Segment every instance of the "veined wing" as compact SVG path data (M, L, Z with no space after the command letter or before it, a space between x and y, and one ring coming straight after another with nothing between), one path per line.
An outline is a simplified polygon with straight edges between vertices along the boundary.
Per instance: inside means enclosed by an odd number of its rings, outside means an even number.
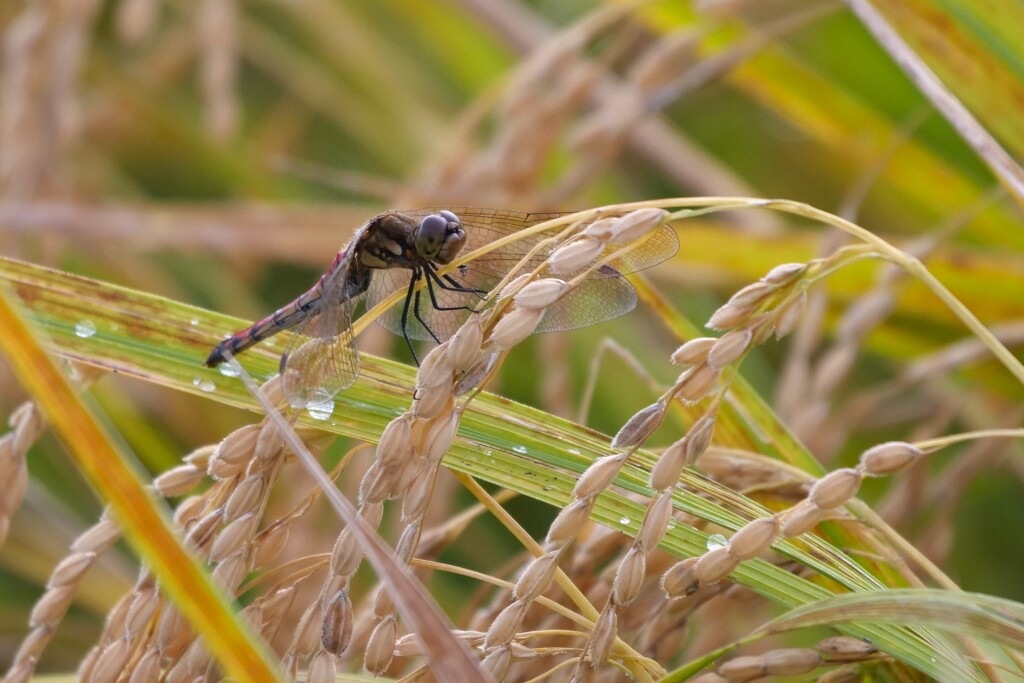
M446 209L456 214L460 219L467 232L467 241L461 253L467 253L544 221L567 215L569 212L524 212L466 207L432 207L405 211L401 213L418 218ZM638 246L625 255L609 263L617 274L628 274L652 267L675 255L679 248L678 235L670 225L663 225ZM499 280L540 242L555 236L562 230L564 226L521 238L501 247L475 260L476 267ZM549 254L545 251L531 258L527 263L529 268L536 268ZM613 277L610 273L596 273L593 277ZM613 251L617 246L609 245L608 250Z
M298 328L281 360L281 371L285 392L293 407L301 407L313 402L325 401L352 384L359 374L359 357L355 346L351 325L353 311L358 299L366 290L367 275L359 265L352 250L359 242L358 230L349 245L338 257L311 292L318 289L320 296L309 304L315 309Z
M574 330L615 319L633 310L637 303L637 294L633 286L620 275L613 276L606 273L603 277L587 280L567 293L548 309L535 331L541 333Z
M575 329L612 319L628 312L636 306L636 292L620 275L654 265L673 255L678 248L678 239L672 227L663 226L633 251L593 274L590 279L549 309L537 331L555 331ZM446 340L459 328L468 315L468 310L479 305L479 297L471 292L445 290L435 285L433 302L426 287L420 290L418 312L414 301L407 314L404 330L412 338L423 340ZM502 246L448 274L460 287L488 292L512 269L523 262L523 257L541 241L558 234L558 229L529 236ZM512 211L463 208L452 208L467 231L466 253L543 221L566 214L556 213L524 213ZM401 269L375 271L369 290L368 305L372 307L396 291L409 287L410 271ZM403 335L403 307L400 303L381 315L378 322L397 335ZM546 250L526 260L525 268L536 268L547 258ZM423 209L403 212L419 218L440 209Z

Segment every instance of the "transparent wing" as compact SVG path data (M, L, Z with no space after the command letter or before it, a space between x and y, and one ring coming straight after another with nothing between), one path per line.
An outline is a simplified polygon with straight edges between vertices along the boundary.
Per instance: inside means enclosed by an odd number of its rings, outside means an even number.
M617 318L633 310L637 303L637 294L632 285L621 276L606 275L600 278L587 280L569 292L548 309L536 332L553 332L578 329Z
M467 253L544 221L566 215L568 212L523 212L465 207L432 207L401 212L405 214L418 218L446 209L458 215L467 232L467 242L462 251ZM678 235L670 225L662 225L640 245L621 258L613 260L610 264L618 274L627 274L650 268L672 257L679 249ZM485 272L499 280L540 242L558 234L563 229L559 227L519 239L477 259L477 269ZM534 268L547 258L547 253L542 252L528 260L529 267ZM594 277L615 277L605 272ZM612 251L617 247L612 244L607 250Z
M323 281L319 298L311 303L310 315L299 325L281 361L281 371L286 395L293 407L301 407L313 402L326 401L352 384L359 374L359 357L354 342L351 326L353 311L362 290L353 279L352 256L347 253Z
M501 280L500 276L492 275L485 270L468 267L449 274L449 278L466 291L458 291L443 288L435 283L416 292L406 306L404 299L387 310L376 321L397 336L403 336L403 315L406 323L404 329L410 338L431 341L435 340L444 341L449 338L458 330L473 308L480 304L481 296L475 290L487 293ZM412 272L403 268L374 271L367 299L367 308L371 307L397 290L407 291ZM448 287L456 287L446 279L444 284Z
M425 287L418 292L418 306L415 298L409 302L407 312L403 301L389 309L378 319L378 323L400 337L403 333L402 317L406 313L407 323L404 329L410 338L421 340L447 340L460 327L472 308L480 304L480 296L472 291L456 291L435 285L429 289ZM468 235L462 253L469 252L542 221L562 215L558 213L533 213L456 207L449 209L459 216ZM542 237L535 236L501 247L447 275L455 284L445 279L446 286L488 292L502 279ZM367 297L367 308L372 307L396 291L407 291L412 272L405 269L374 270ZM402 212L417 218L439 212L441 208L428 208Z
M549 311L538 331L555 331L580 328L617 317L635 308L636 293L620 275L650 267L672 256L679 248L678 236L670 226L662 226L640 246L592 276L592 280L570 294ZM446 340L459 328L471 309L479 304L479 296L475 293L446 290L435 284L433 301L427 288L420 289L418 312L415 299L409 302L405 330L411 338L423 340ZM558 229L532 235L503 246L448 274L461 288L488 292L541 241L557 234ZM525 213L512 211L452 207L466 228L467 241L463 254L544 221L564 214L560 213ZM407 290L411 273L403 269L375 270L368 292L368 306L372 307L398 290ZM391 308L378 319L379 323L397 335L403 335L403 302ZM527 268L535 268L547 258L543 251L524 262ZM402 212L420 218L441 209L431 208ZM596 282L607 279L611 282L602 288Z

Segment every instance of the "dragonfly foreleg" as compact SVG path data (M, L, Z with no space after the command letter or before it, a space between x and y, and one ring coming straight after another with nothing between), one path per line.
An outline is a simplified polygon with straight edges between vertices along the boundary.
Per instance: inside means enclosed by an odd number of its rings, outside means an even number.
M428 280L432 279L441 288L448 291L453 291L474 294L481 298L487 293L487 290L466 287L453 278L450 274L439 275L433 265L428 263L424 265L424 270L427 274Z
M444 306L440 305L433 287L435 283L441 290L470 294L473 294L481 298L485 291L463 287L453 280L456 286L451 286L445 283L442 278L452 279L447 275L440 276L431 268L425 268L427 286L434 308L438 310L461 310L474 311L473 307L467 305L451 306Z

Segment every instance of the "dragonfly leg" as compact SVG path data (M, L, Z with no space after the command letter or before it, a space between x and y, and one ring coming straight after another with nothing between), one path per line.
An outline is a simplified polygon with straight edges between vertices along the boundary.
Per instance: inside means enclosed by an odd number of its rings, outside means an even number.
M441 288L448 291L454 291L474 294L482 298L488 292L484 290L466 287L461 284L447 273L442 276L438 275L434 266L428 263L424 265L424 270L428 277L428 282L431 278Z
M420 292L418 289L414 295L413 311L416 319L430 335L436 343L440 344L441 341L421 316L420 309ZM430 293L432 301L436 301L432 288L431 282L429 278L427 278L427 288ZM448 309L439 309L443 311Z
M480 298L487 294L487 290L472 288L468 288L463 286L448 274L444 274L443 279L448 282L451 286L440 285L445 289L452 289L452 290L476 294Z
M412 342L407 330L408 315L411 301L414 295L415 284L420 279L420 274L418 270L414 270L413 275L410 280L402 310L401 321L401 325L402 333L416 365L419 366L419 361ZM418 291L415 295L418 302ZM419 317L417 311L417 318Z
M425 268L427 287L434 308L438 310L461 310L474 311L473 307L465 305L457 306L442 306L438 301L432 285L436 283L442 290L464 293L471 293L480 296L482 290L470 289L459 286L455 287L446 285L438 274L431 268ZM443 276L447 279L448 275Z

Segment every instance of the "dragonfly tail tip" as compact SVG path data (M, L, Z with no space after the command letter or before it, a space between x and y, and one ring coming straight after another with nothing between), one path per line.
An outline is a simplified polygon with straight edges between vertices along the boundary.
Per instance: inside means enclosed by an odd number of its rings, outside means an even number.
M204 362L203 365L210 368L214 368L225 360L222 351L221 346L218 346L212 351Z

